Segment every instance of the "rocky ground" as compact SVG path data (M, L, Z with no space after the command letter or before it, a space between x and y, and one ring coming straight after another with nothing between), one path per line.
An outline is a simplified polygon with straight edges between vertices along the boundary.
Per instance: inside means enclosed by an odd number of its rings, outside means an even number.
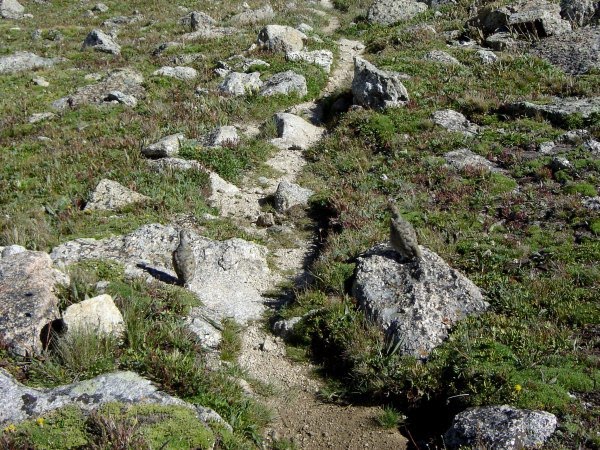
M598 73L598 2L571 0L557 4L540 0L470 4L405 0L244 3L86 2L0 0L0 84L2 90L0 128L0 382L2 445L11 448L458 448L598 447L600 440L596 390L600 377L598 348L600 95ZM391 227L386 204L391 201L405 218Z

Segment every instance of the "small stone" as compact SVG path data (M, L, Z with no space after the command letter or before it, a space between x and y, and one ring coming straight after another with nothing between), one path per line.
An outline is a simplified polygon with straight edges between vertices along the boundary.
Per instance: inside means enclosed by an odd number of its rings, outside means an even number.
M159 158L176 156L178 153L181 145L181 141L184 140L184 135L180 133L167 136L154 143L147 146L142 149L142 154L147 157L154 158Z
M354 97L354 101L357 105L372 108L381 108L402 106L409 102L408 92L401 81L403 77L399 72L389 72L378 69L374 65L359 57L354 57L354 78L352 84L352 92Z
M7 19L12 19L16 20L24 18L24 7L16 0L0 0L0 17Z
M85 206L84 210L115 210L134 203L144 202L150 200L148 197L133 191L112 180L102 179L98 184L96 188L93 192L90 200Z
M24 247L19 245L10 245L3 248L0 254L1 258L5 258L21 253L25 252L28 250Z
M153 72L153 76L162 76L179 79L180 80L192 80L198 77L198 72L194 68L181 66L175 67L165 66Z
M223 93L235 96L241 96L258 91L262 87L263 83L260 79L260 72L255 72L248 74L236 72L230 72L225 78L218 88Z
M299 51L303 49L304 43L307 39L306 35L298 30L288 26L276 25L268 25L259 32L257 42L259 46L273 52L286 52Z
M330 72L333 61L333 53L328 50L317 50L308 52L306 51L290 52L286 53L286 59L293 61L304 61L309 63L314 64L324 69L328 73Z
M492 64L498 61L498 57L494 52L487 50L478 50L476 53L479 58L483 64Z
M123 104L127 106L133 107L137 106L137 99L132 95L127 95L120 91L112 91L106 96L105 101L110 102L115 101L119 103Z
M461 63L454 57L446 52L439 50L434 50L427 53L424 57L425 60L432 61L447 65L461 65Z
M64 312L61 319L67 328L67 333L95 331L100 334L119 336L123 334L124 330L124 320L121 313L115 304L111 296L107 294L104 294L69 306Z
M258 217L256 222L257 226L262 227L268 228L269 227L275 225L275 219L273 214L271 213L264 213L259 216Z
M221 147L234 146L239 143L239 137L235 126L223 126L217 128L210 133L205 139L205 145L208 147Z
M108 11L110 9L103 3L97 3L92 9L92 11L98 12L102 12L103 13Z
M56 116L54 115L56 114L49 112L45 112L43 113L35 113L30 116L28 120L30 124L36 123L50 119Z
M307 85L305 77L290 70L285 72L278 73L269 78L263 85L260 91L260 96L287 95L295 94L301 97L307 95Z
M48 87L50 84L45 78L41 77L36 77L32 79L32 82L36 85L42 87Z
M90 47L97 51L108 53L115 55L120 55L121 48L115 41L113 37L109 35L98 29L94 29L89 33L84 42L82 48Z
M478 125L471 123L462 113L449 109L436 111L432 115L432 121L436 124L450 131L462 133L466 136L475 136L478 132Z
M275 209L279 212L284 212L296 205L306 206L310 197L315 193L312 190L304 188L296 184L285 181L280 182L274 195L274 203Z

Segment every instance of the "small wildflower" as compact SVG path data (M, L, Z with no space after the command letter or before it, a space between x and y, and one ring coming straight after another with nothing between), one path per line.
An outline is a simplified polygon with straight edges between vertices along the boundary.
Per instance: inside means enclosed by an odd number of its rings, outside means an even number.
M518 393L522 390L522 386L520 384L516 384L514 387L514 391L517 393Z
M44 418L41 417L37 419L36 422L40 427L43 427L45 422Z
M8 426L4 428L3 432L6 433L14 433L16 430L16 426L13 424L9 424Z

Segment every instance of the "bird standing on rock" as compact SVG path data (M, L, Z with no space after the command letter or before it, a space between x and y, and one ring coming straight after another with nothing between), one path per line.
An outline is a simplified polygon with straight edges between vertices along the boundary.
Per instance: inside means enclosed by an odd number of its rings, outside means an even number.
M193 250L191 246L191 233L186 230L180 230L179 235L179 243L173 254L173 266L176 273L181 284L184 285L188 284L192 279L195 274L196 268L196 261Z
M421 250L418 244L416 233L412 225L402 217L393 201L389 201L388 206L392 214L392 217L390 227L390 242L393 249L405 259L410 260L420 259L422 255Z

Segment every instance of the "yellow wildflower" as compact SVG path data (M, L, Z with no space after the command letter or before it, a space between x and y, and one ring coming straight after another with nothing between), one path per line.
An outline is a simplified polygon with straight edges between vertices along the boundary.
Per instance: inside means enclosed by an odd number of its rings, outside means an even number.
M5 427L3 431L6 433L12 433L16 431L16 426L13 424L11 424L6 427Z
M515 392L518 393L522 390L522 386L520 384L516 384L514 387Z
M39 426L42 427L44 426L45 421L43 417L41 417L36 420L36 421Z

